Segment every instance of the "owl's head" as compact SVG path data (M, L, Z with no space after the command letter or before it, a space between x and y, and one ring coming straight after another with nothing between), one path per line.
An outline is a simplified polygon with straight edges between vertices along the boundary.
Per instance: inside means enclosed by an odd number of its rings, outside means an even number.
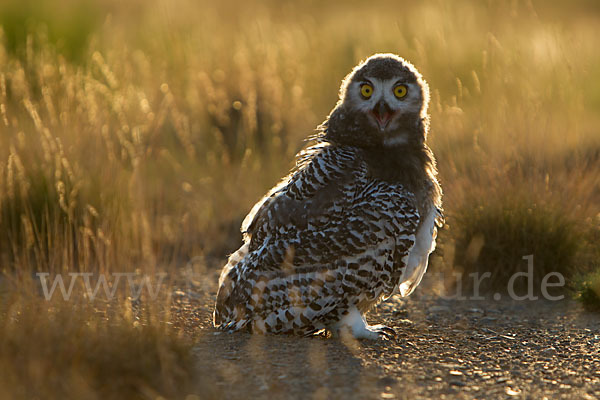
M325 125L326 135L335 140L355 145L382 145L387 147L423 143L427 134L428 124L427 110L429 99L428 85L414 66L400 57L393 54L375 54L358 65L343 80L340 90L340 99Z

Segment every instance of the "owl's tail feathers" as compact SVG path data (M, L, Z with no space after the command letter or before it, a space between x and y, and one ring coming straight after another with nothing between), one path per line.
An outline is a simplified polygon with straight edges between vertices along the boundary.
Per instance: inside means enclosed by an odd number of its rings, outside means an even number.
M231 321L230 316L232 314L230 309L225 305L228 303L229 293L229 289L222 285L218 288L217 299L215 306L213 314L213 325L217 328L221 329L225 329L225 326L228 326Z
M245 297L243 296L244 290L236 286L236 274L234 272L232 276L228 275L222 279L222 283L218 289L217 298L213 315L213 325L218 329L231 332L241 330L246 328L251 318Z
M222 285L219 289L217 296L217 300L213 314L213 324L217 329L232 332L241 330L247 327L250 319L246 311L246 307L242 304L235 305L231 300L230 295L230 288Z
M238 263L242 261L248 252L248 245L247 243L230 256L228 262L223 269L219 281L219 288L217 294L217 298L213 315L213 325L219 329L229 331L237 331L245 328L249 321L244 299L239 297L244 293L239 286L236 291L236 285L239 285L239 272Z

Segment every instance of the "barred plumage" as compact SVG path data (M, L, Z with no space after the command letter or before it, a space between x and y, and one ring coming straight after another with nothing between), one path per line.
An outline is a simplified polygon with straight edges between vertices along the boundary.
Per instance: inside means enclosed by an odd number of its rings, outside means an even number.
M440 221L441 191L435 177L435 166L432 155L424 142L427 131L426 108L427 98L426 85L412 66L396 56L378 55L358 66L344 81L340 101L315 139L316 143L299 155L296 169L254 206L242 224L245 244L230 257L221 274L213 322L218 328L232 331L246 329L255 332L310 334L326 329L335 334L346 328L357 338L389 337L393 332L389 327L365 325L363 314L384 297L390 297L398 287L402 295L408 295L419 283L427 265L427 257L434 247L436 231L435 221ZM356 97L346 93L358 78L373 81L379 77L371 74L403 78L407 85L419 82L421 90L416 96L418 105L416 109L399 107L385 124L401 128L380 129L378 114L373 118L355 118L364 114ZM412 118L411 109L418 115L412 127L406 124ZM369 68L375 72L361 77Z

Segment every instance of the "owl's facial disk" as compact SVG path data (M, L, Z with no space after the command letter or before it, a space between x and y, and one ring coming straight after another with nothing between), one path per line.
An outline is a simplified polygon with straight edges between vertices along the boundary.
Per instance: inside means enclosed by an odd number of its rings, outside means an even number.
M356 111L360 112L366 115L367 119L372 126L374 128L382 134L390 133L398 130L402 118L410 114L419 114L422 107L422 94L417 84L412 82L405 82L395 79L382 80L375 78L366 77L366 78L352 82L347 93L350 98L351 107Z

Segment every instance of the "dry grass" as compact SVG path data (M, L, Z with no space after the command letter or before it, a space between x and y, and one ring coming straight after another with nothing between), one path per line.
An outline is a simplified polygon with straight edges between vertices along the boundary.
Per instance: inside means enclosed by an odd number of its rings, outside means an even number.
M599 265L579 256L591 230L597 227L600 199L600 117L600 56L595 46L599 23L597 3L583 0L563 6L539 2L458 2L431 1L401 5L391 2L284 3L267 1L257 5L233 2L161 1L34 1L6 1L0 8L0 269L6 274L27 276L37 271L60 273L89 270L97 273L174 270L195 256L214 257L216 266L240 242L236 227L254 202L288 170L303 141L334 105L339 82L357 61L377 51L397 52L417 65L432 87L432 146L438 157L449 225L440 234L441 249L433 268L454 269L467 266L461 258L475 236L483 235L487 247L532 253L539 259L559 260L565 274ZM25 298L12 303L31 310L0 329L3 342L40 323L35 341L49 343L75 335L81 347L98 347L115 356L104 339L117 336L134 341L137 331L119 328L122 318L115 314L108 327L86 328L90 310L65 331L58 331L46 306ZM145 339L132 348L159 356L164 345L177 357L185 353L178 337L163 342L161 324L143 324ZM92 375L72 375L87 389L100 396L93 384L97 358L80 358ZM15 388L28 379L50 387L38 373L25 367L8 378ZM481 265L501 269L515 258L492 259ZM147 383L163 372L153 370L139 379ZM515 203L502 202L506 198L525 199ZM131 368L145 370L145 360ZM157 392L170 394L168 384ZM84 336L71 333L91 328Z
M511 278L516 272L527 271L528 263L522 257L533 255L534 273L532 279L535 292L539 292L544 277L550 273L557 272L569 278L578 272L578 255L581 251L584 238L574 221L569 220L557 207L537 206L535 200L514 199L510 195L489 200L485 203L475 201L461 209L455 218L455 222L460 228L456 238L456 252L453 260L456 268L468 274L478 273L480 277L487 272L491 273L489 279L484 280L481 286L482 290L506 291ZM514 287L523 292L527 287L529 281L522 279L515 282ZM473 283L472 279L467 274L465 283Z
M0 381L3 388L0 398L12 399L45 398L134 398L181 397L195 389L200 382L192 353L192 340L184 336L169 323L168 307L164 300L141 307L135 306L122 295L118 301L90 301L82 296L83 292L77 289L69 300L65 301L58 295L47 301L38 294L33 282L25 280L11 283L18 286L18 291L5 291L0 308L0 366L3 372Z

